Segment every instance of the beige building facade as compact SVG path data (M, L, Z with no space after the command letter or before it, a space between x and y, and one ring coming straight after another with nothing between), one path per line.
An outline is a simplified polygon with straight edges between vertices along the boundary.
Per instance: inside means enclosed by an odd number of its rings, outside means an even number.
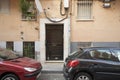
M0 46L4 48L9 48L17 52L21 55L30 57L43 62L61 62L65 60L69 53L74 51L81 47L107 46L114 47L120 47L120 30L120 12L119 8L120 2L119 0L111 0L106 2L106 0L40 0L40 3L42 7L43 11L44 12L38 12L35 5L34 0L28 0L33 6L32 5L34 11L29 11L28 10L27 15L23 15L23 14L20 9L20 3L19 5L20 0L1 0L0 3ZM68 6L66 2L64 5L64 1L69 1L69 2ZM34 15L30 14L34 12Z

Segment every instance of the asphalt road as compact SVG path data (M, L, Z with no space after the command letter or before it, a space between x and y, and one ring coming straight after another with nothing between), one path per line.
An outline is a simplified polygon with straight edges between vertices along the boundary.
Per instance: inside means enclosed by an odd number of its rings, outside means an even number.
M65 80L62 73L42 73L38 80Z

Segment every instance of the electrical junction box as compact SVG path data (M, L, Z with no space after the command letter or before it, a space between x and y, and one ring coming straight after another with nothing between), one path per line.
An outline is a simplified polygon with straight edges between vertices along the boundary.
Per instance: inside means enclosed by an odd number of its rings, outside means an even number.
M64 0L64 8L69 8L69 0Z

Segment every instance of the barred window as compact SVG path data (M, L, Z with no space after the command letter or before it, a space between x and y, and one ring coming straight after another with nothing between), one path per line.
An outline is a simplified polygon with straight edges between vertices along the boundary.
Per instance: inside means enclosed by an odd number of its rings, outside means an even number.
M6 41L6 48L10 50L14 50L14 43L12 41L8 41L7 43Z
M9 13L10 7L10 0L0 0L0 13L5 13L5 14Z
M33 42L23 42L23 56L28 57L35 59L35 43Z
M92 19L92 10L93 0L78 0L77 5L78 6L77 10L78 8L77 13L77 18L82 20L86 20L87 18L87 20Z

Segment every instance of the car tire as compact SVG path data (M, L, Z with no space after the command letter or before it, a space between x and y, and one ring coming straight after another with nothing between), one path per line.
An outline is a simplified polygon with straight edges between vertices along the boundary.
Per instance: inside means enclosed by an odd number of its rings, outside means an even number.
M12 74L6 74L8 75L4 75L1 79L2 80L19 80L19 79L16 75Z
M85 73L81 72L83 73L79 73L75 76L74 80L92 80L92 77L87 73Z

